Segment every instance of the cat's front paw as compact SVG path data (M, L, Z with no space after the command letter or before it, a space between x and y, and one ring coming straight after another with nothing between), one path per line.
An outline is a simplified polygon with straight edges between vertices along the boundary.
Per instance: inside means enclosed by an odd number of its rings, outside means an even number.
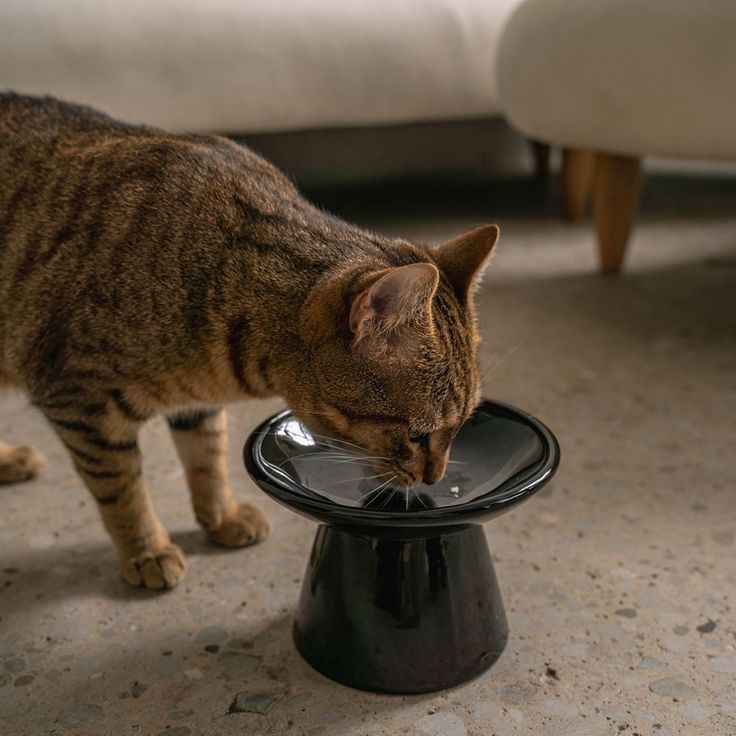
M170 589L176 586L183 576L186 568L185 558L180 548L171 542L159 548L145 551L127 560L123 565L123 574L127 582L135 586L143 586L148 589L157 590Z
M241 547L257 543L266 537L271 532L271 525L264 513L257 508L247 503L242 503L217 527L207 532L210 539L218 544L229 547Z
M29 480L36 477L45 466L46 462L44 456L33 448L24 446L10 449L0 455L0 483L16 483Z

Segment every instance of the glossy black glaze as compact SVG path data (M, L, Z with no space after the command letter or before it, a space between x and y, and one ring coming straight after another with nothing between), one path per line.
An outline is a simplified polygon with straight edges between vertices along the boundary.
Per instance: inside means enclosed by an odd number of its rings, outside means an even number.
M248 471L262 490L287 507L318 522L376 533L391 527L427 529L433 527L478 523L494 518L534 493L552 477L559 461L559 447L554 437L542 423L524 412L497 402L484 401L459 432L453 444L446 479L431 486L419 485L403 503L404 492L388 485L371 495L370 490L381 485L381 478L366 487L364 478L377 472L357 454L353 460L344 460L343 453L350 447L316 438L288 411L282 412L263 423L252 433L244 450L244 460ZM305 477L304 464L312 477ZM362 496L364 505L355 505ZM450 492L458 487L457 497Z
M453 687L479 674L496 661L506 644L508 631L504 609L482 527L476 526L427 539L401 540L368 538L321 525L318 530L304 580L294 626L294 640L301 654L316 669L335 680L360 689L387 693L421 693Z
M345 684L375 692L416 693L454 686L482 672L498 658L508 638L507 621L481 523L495 517L532 495L553 476L559 461L559 445L546 427L528 414L496 402L484 401L460 431L454 442L447 479L432 486L419 486L410 493L381 484L365 461L347 454L348 445L313 436L288 410L266 421L252 433L244 449L245 466L260 488L283 505L320 523L302 589L294 626L294 640L300 652L317 670Z

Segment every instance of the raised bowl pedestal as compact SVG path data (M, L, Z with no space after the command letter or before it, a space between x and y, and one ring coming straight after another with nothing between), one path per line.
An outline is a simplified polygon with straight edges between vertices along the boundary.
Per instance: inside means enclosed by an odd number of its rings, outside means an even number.
M369 466L358 458L351 460L346 446L313 435L288 411L272 417L254 431L243 450L246 467L259 487L278 502L319 523L306 571L294 623L294 641L301 654L316 669L334 680L364 690L393 693L422 693L452 687L474 677L492 665L502 653L508 637L508 623L482 524L524 501L550 480L559 463L559 447L553 435L542 423L525 413L497 402L484 401L456 436L446 479L433 486L420 486L409 492L372 481Z

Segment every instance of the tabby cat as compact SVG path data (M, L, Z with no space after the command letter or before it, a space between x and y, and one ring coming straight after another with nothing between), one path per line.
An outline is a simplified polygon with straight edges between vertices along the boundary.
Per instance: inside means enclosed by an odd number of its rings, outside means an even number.
M250 545L267 535L270 525L261 510L235 500L227 479L225 404L249 397L281 396L313 431L355 443L372 455L387 457L401 485L438 481L445 473L451 440L478 401L477 338L471 294L498 238L496 225L473 230L433 249L361 230L305 202L289 179L250 150L218 136L169 134L157 129L123 124L93 110L51 99L0 93L0 386L22 388L54 428L93 497L117 549L123 575L132 584L157 589L174 587L185 572L185 559L156 517L142 473L137 436L142 424L158 413L166 416L186 474L196 518L213 542L228 546ZM45 462L37 450L0 444L0 482L11 483L35 476Z

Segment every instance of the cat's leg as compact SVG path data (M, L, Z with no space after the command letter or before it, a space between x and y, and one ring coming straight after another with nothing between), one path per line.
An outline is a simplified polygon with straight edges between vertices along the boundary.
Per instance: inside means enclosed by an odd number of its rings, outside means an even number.
M263 512L247 503L238 503L234 497L228 481L227 468L227 424L225 410L187 410L168 419L178 453L185 470L196 518L212 540L225 546L238 547L256 543L268 535L271 526Z
M75 468L96 501L104 523L116 547L123 575L129 583L152 589L173 588L185 572L185 560L180 548L171 542L167 533L155 514L141 470L141 456L136 439L141 422L120 412L120 402L66 398L62 405L39 404L59 436L70 452Z
M36 477L46 464L42 454L30 447L13 447L0 441L0 484L6 484L22 482Z
M0 484L8 484L22 482L35 478L46 465L45 458L41 453L30 447L14 447L0 441ZM14 385L9 376L0 367L0 392Z

